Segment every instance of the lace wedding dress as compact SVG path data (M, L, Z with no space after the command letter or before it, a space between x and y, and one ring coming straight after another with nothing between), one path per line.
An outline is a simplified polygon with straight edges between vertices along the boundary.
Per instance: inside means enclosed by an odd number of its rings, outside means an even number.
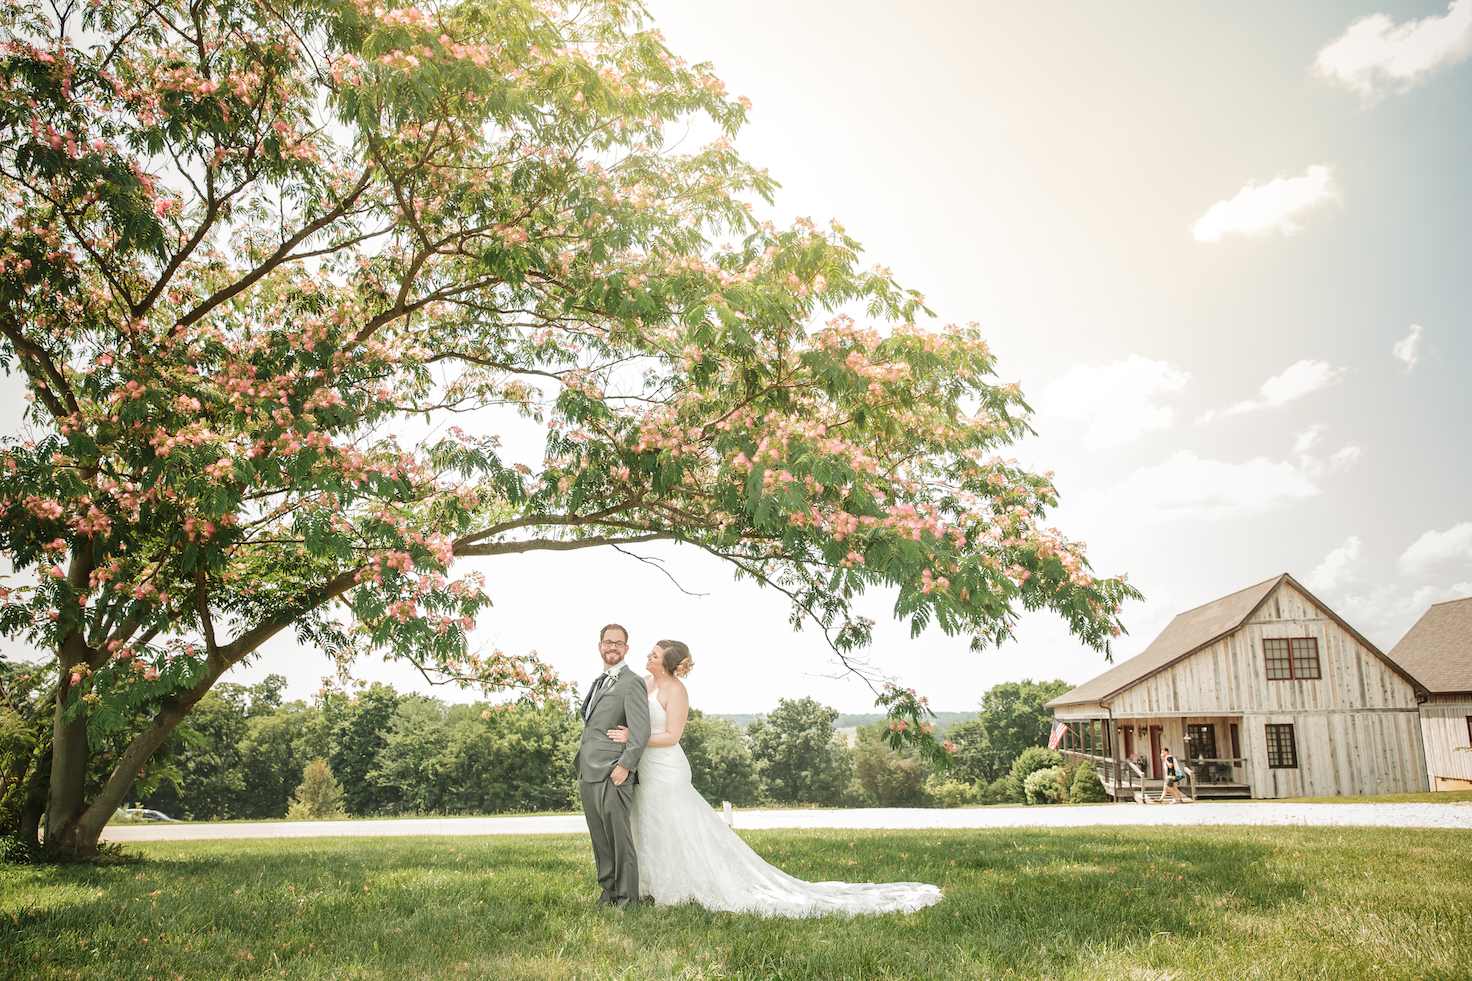
M693 901L713 911L756 912L766 916L806 917L833 914L912 912L941 901L940 888L922 883L853 884L841 882L808 882L795 878L763 861L724 821L693 788L688 760L679 745L668 747L647 747L640 760L631 820L638 863L641 896L651 896L658 905L673 905ZM652 693L649 704L651 732L665 732L666 712Z

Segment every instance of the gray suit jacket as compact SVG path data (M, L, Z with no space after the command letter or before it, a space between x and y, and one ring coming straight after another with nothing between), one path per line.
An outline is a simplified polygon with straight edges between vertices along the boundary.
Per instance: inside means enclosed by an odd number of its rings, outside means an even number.
M644 681L632 668L624 667L611 683L605 682L587 707L585 724L573 765L578 781L597 783L608 779L614 766L621 765L636 777L639 760L650 736L650 724L647 692ZM620 726L628 727L628 743L619 743L607 738L606 731Z

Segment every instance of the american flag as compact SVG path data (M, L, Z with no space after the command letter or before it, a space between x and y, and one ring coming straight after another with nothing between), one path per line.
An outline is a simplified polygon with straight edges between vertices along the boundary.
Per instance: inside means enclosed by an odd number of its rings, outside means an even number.
M1063 722L1055 719L1053 723L1048 744L1048 748L1056 750L1062 739L1063 733L1070 730Z

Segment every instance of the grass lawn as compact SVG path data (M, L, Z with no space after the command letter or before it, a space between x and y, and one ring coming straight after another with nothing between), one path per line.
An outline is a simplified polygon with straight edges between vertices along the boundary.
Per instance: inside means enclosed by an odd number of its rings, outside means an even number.
M870 832L780 831L742 833L768 859L808 879L925 880L945 886L945 902L914 915L790 921L678 908L598 909L589 846L578 836L258 840L144 844L142 862L109 866L0 866L0 978L127 981L230 978L355 979L866 979L1093 978L1138 981L1307 978L1450 979L1472 977L1472 832L1380 829L1217 827Z

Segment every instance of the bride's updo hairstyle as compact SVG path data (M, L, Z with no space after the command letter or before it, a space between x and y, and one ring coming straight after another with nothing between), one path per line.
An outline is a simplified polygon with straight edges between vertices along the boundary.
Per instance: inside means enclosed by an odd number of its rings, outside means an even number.
M657 646L662 650L662 662L664 667L669 673L678 678L683 678L688 675L693 667L693 662L688 646L681 642L672 640L659 640Z

